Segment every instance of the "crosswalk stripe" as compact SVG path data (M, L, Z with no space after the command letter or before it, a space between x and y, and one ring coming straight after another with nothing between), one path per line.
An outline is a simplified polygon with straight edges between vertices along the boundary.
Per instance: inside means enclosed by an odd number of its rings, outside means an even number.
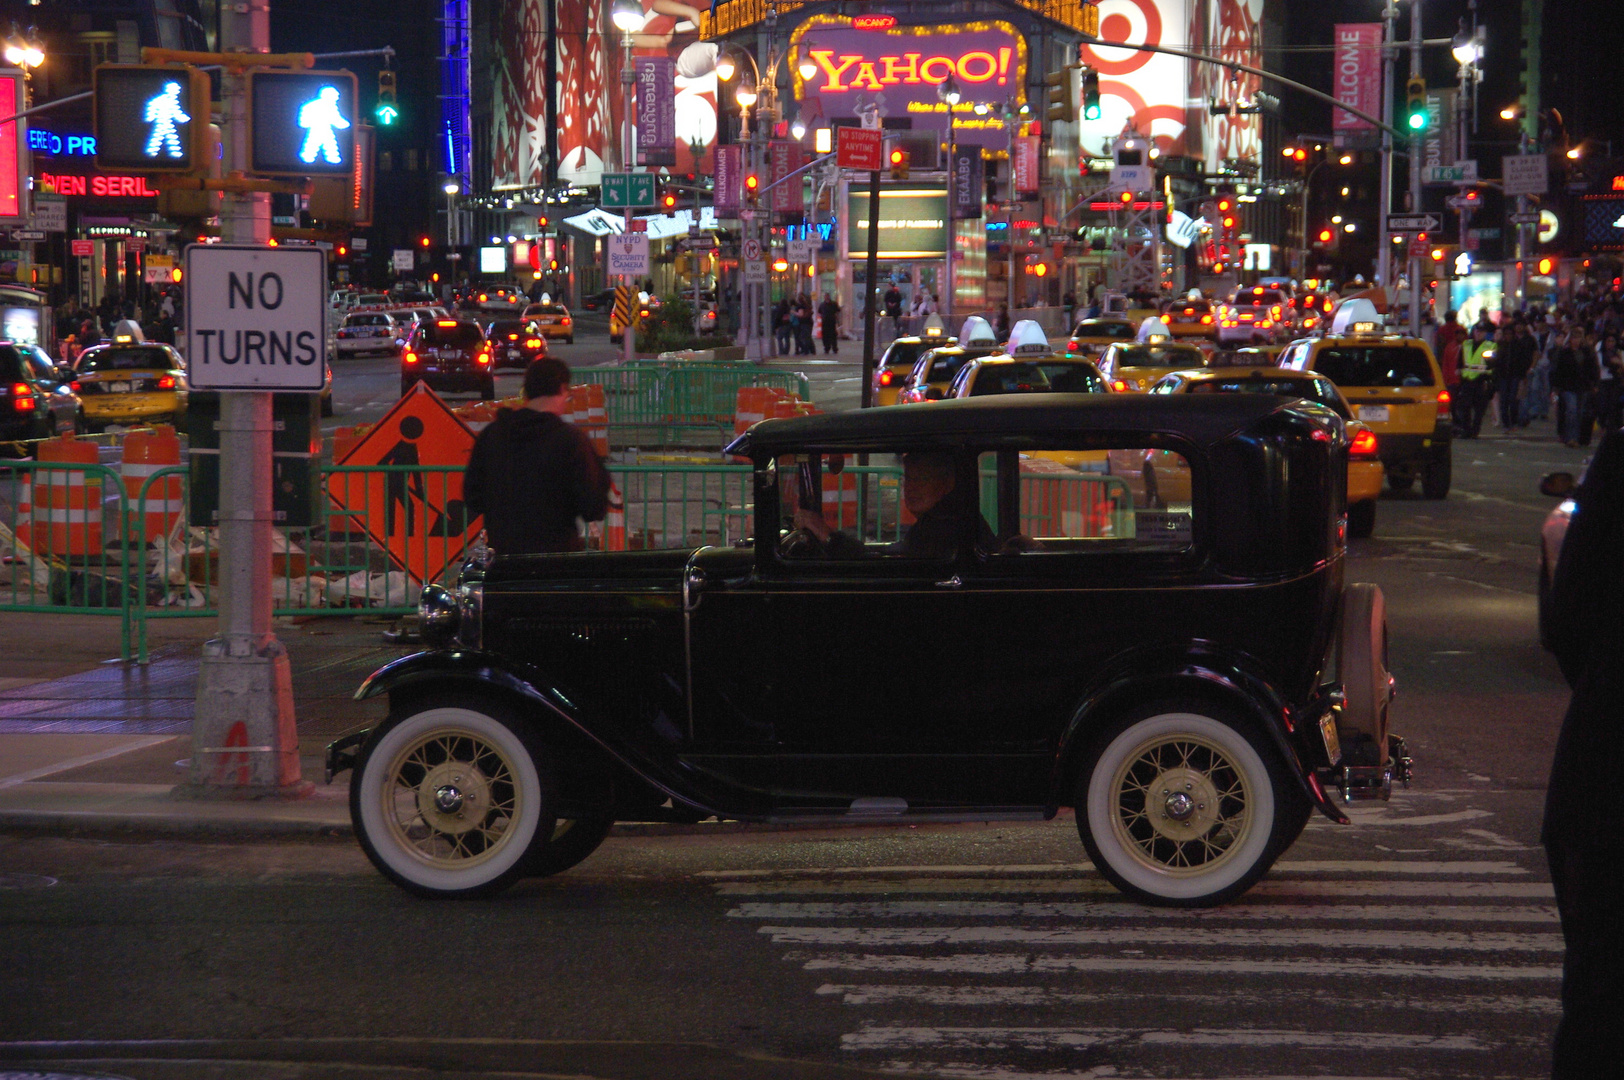
M1343 980L1364 977L1380 978L1395 983L1405 979L1431 979L1453 981L1561 980L1560 966L1509 966L1382 960L1262 960L1235 958L1212 960L1189 958L1127 958L1020 953L964 953L935 956L899 954L812 953L793 950L784 957L810 971L867 971L893 973L921 972L980 975L1075 972L1110 974L1169 974L1187 978L1202 975L1256 975L1329 978Z
M906 1075L929 1074L957 1080L1096 1080L1117 1075L1106 1067L1106 1072L1094 1067L1084 1070L1040 1071L981 1065L966 1061L933 1062L904 1058L892 1058L871 1063L877 1068ZM1340 1074L1329 1075L1315 1073L1287 1075L1246 1075L1243 1080L1404 1080L1390 1074L1352 1076ZM1228 1072L1218 1077L1207 1077L1203 1080L1242 1080L1236 1072ZM1161 1080L1194 1080L1188 1077L1180 1078L1166 1077Z
M889 873L906 874L1053 874L1087 872L1095 869L1090 862L1069 863L968 865L953 864L728 870L696 872L696 877L716 881L735 881L780 878L870 876ZM1275 863L1272 871L1275 875L1299 873L1355 873L1393 875L1494 874L1525 875L1529 872L1514 862L1489 860L1435 861L1397 860L1283 860Z
M1484 1040L1471 1035L1431 1035L1378 1032L1311 1032L1269 1029L1243 1029L1175 1031L1110 1028L998 1028L876 1027L842 1036L842 1049L853 1051L913 1049L922 1048L951 1049L1016 1048L1024 1050L1077 1049L1101 1045L1194 1048L1302 1048L1347 1051L1381 1051L1494 1052L1505 1048L1507 1042Z
M1303 948L1326 947L1394 951L1519 952L1561 952L1564 943L1560 934L1462 933L1350 929L1337 931L1332 939L1322 931L1295 932L1281 929L1153 928L1114 926L1107 929L1034 929L1010 926L878 927L767 926L757 930L779 944L877 947L940 945L1082 945L1117 946L1129 943L1184 948Z
M839 998L847 1006L883 1006L905 1003L952 1007L1035 1007L1120 1006L1124 1001L1124 992L1114 989L1098 992L1066 991L1044 986L960 986L925 984L824 984L815 991L816 995ZM1512 994L1452 995L1426 994L1381 1000L1380 1007L1405 1012L1415 1011L1470 1014L1480 1012L1524 1013L1553 1016L1561 1014L1560 999L1555 996ZM1301 1008L1306 1005L1329 1006L1345 1012L1349 1004L1347 994L1340 988L1305 987L1271 991L1235 986L1224 991L1224 1005L1235 1010ZM1210 1009L1214 1001L1211 992L1183 993L1164 991L1157 994L1159 1004Z
M1419 905L1325 905L1235 904L1213 909L1171 909L1124 903L919 900L915 901L787 902L745 901L727 912L728 917L746 919L820 919L981 918L1020 919L1138 919L1189 922L1239 921L1278 922L1369 921L1482 922L1556 924L1560 920L1555 906Z
M1069 879L911 878L880 879L723 881L713 884L716 893L727 896L881 894L1020 894L1120 895L1110 883L1101 878L1083 877ZM1555 899L1550 883L1538 882L1457 881L1448 880L1388 881L1264 880L1247 892L1248 899L1275 897L1430 897L1521 899Z

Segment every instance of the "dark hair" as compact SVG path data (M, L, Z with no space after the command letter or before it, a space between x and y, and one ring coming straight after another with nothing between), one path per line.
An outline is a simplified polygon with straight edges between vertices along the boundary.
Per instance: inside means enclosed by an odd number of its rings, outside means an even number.
M550 356L542 356L530 361L524 372L523 389L524 397L528 400L543 397L552 397L564 392L570 382L570 369L564 361Z

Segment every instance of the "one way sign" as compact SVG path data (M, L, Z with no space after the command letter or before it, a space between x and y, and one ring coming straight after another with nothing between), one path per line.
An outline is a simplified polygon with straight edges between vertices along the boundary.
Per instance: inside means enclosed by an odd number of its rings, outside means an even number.
M250 245L194 244L186 248L184 275L188 382L193 389L215 390L321 391L326 354L325 253L319 248L273 248Z

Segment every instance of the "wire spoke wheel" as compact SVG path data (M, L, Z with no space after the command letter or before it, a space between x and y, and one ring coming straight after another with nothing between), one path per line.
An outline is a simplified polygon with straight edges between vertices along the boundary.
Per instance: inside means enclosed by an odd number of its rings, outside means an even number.
M486 859L499 849L512 830L520 797L513 768L500 749L460 730L444 729L426 734L401 752L387 771L392 778L388 799L389 820L399 841L432 861L458 862Z
M1220 748L1202 740L1172 737L1150 740L1120 769L1112 784L1116 792L1116 827L1124 847L1137 853L1146 863L1173 874L1205 871L1232 852L1249 827L1249 795L1247 782Z

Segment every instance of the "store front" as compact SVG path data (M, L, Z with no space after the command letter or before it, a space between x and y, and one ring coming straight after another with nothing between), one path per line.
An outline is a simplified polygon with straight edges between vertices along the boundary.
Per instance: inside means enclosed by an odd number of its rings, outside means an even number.
M48 259L63 270L55 298L59 305L76 303L93 309L108 299L120 304L133 301L139 306L151 301L155 283L146 281L147 255L171 255L172 227L164 225L157 218L158 191L149 177L109 173L96 169L89 156L45 153L35 150L33 179L36 190L61 195L67 207L67 231L50 238Z

